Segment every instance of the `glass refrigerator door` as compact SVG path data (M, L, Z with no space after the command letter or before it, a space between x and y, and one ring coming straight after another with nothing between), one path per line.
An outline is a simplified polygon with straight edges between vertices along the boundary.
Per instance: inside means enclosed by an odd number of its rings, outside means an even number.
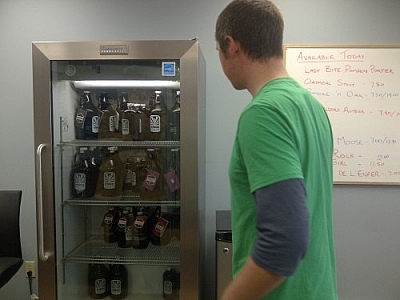
M180 64L179 60L103 60L51 61L51 81L53 149L56 237L57 299L97 299L107 297L113 299L179 299L180 265Z

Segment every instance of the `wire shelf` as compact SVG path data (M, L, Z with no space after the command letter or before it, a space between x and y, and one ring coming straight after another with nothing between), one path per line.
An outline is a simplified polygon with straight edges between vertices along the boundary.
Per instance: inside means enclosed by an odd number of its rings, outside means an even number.
M146 249L122 248L118 247L117 243L105 243L100 236L92 237L83 243L63 258L65 262L97 263L116 264L154 265L180 265L180 244L178 240L172 239L169 245L157 246L150 243Z
M158 147L180 147L180 141L131 141L109 140L72 140L74 141L62 142L57 146L60 146L89 147L96 147L94 146L101 147L133 147L137 148Z

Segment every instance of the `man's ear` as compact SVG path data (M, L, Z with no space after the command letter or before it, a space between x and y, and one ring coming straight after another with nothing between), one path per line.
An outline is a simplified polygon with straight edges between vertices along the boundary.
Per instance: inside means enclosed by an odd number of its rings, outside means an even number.
M227 47L226 48L229 55L237 55L241 48L240 43L233 38L233 37L228 35L225 39Z

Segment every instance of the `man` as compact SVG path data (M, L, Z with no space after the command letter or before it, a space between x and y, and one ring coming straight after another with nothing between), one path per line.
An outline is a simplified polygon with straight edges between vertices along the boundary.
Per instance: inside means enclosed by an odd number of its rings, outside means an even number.
M236 90L248 89L253 98L240 116L229 169L231 185L231 198L233 241L233 266L234 278L223 293L222 300L248 300L257 299L280 300L337 300L336 271L332 225L332 152L333 144L330 124L322 105L294 80L290 78L284 66L282 49L283 19L279 10L270 0L234 0L221 12L216 24L216 39L221 65L225 74Z

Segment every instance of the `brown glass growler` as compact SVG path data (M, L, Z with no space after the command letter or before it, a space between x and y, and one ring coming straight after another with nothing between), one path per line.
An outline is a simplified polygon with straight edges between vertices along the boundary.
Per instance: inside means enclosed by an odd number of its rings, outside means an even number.
M76 139L92 140L96 140L98 138L100 119L101 113L95 105L93 105L90 91L84 91L84 95L80 97L80 105L75 114L75 118L74 122L75 126L75 133Z
M120 209L118 208L114 208L110 207L109 210L103 217L102 225L104 234L104 241L107 243L113 243L117 242L117 228L119 219L122 213Z
M99 174L97 182L96 192L97 196L102 197L121 197L123 189L124 177L125 169L124 171L125 166L119 155L117 151L117 147L109 147L108 152L105 156L103 160L99 169Z
M90 156L90 153L86 147L80 147L79 152L75 156L71 173L71 191L74 198L86 198L91 197L95 194L96 184L99 168L95 161L95 158Z
M135 220L131 211L130 208L127 207L123 210L122 214L119 219L117 229L117 238L118 246L122 248L126 248L134 246L133 245L133 230L134 222Z
M148 247L149 242L149 238L150 228L149 229L150 222L148 214L145 209L144 210L143 208L138 211L137 211L134 222L132 239L132 247L138 249L143 249Z
M175 141L179 141L180 139L180 91L177 91L175 99L175 102L169 113L169 136L170 140Z
M109 290L110 292L109 297L112 299L123 299L127 297L128 295L128 274L126 269L123 265L119 264L116 264L111 266L109 274L109 286L110 284Z
M153 149L146 149L147 157L146 175L141 185L140 198L148 200L155 200L160 199L166 196L166 191L164 186L165 182L164 178L165 177L161 176L162 170L162 166L161 168L162 162L161 151L157 148Z
M88 292L89 296L93 299L98 299L105 298L107 295L107 269L104 265L100 264L91 264L89 265L88 274Z
M150 236L151 243L154 245L165 245L169 244L171 239L172 233L171 224L171 220L168 220L168 215L162 215L161 212L161 207L157 207L155 210L154 216L154 220Z
M99 107L102 113L100 121L99 132L99 136L98 134L99 139L117 139L118 135L119 115L116 109L111 103L107 93L103 92L99 98Z
M166 119L166 111L161 100L161 91L155 91L154 98L154 106L151 110L149 116L149 140L156 141L160 141L164 139Z
M179 277L180 277L179 272L175 269L167 269L163 274L163 299L168 300L179 300L179 286L180 288Z
M134 110L134 104L132 103L126 103L127 109L122 112L120 116L121 116L121 121L120 126L121 124L120 131L122 136L122 140L128 141L132 141L134 140L134 136L138 134L136 133L135 128L135 116L136 112Z
M136 165L132 160L132 158L128 157L126 160L125 166L124 185L124 191L127 191L132 192L137 184L137 174Z

